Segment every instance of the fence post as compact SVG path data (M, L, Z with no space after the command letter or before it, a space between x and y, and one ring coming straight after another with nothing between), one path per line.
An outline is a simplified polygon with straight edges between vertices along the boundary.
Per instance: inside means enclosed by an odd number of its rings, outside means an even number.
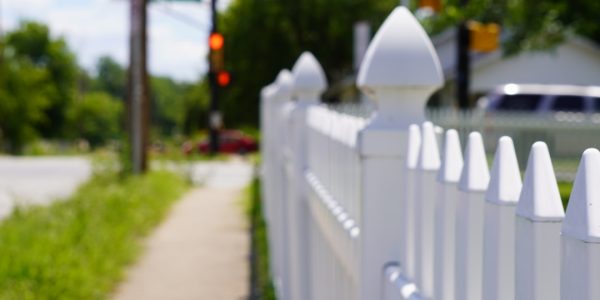
M275 190L272 204L273 206L273 222L271 226L274 232L273 245L273 252L276 264L274 270L274 283L279 299L288 299L288 286L289 282L288 277L288 247L286 238L288 225L287 210L288 189L286 179L286 157L284 152L280 150L272 152L274 163L273 183ZM273 142L281 150L281 145L285 145L287 139L286 126L287 113L291 99L293 79L289 71L284 69L278 75L276 79L276 86L273 97L276 101L273 111L274 117Z
M271 240L275 237L273 226L273 203L275 185L274 182L274 169L275 159L273 155L274 137L273 131L274 127L274 116L273 112L274 100L274 94L276 87L275 82L261 89L261 120L262 126L261 130L263 137L261 143L261 149L265 159L262 160L262 168L261 173L262 177L261 192L263 193L262 197L263 205L262 203L263 213L267 227L268 235ZM269 244L269 252L273 253L270 265L270 272L274 278L276 270L276 258L272 240Z
M561 292L561 299L570 299L585 300L600 299L600 251L600 152L596 149L591 148L584 151L577 173L562 227Z
M292 70L293 78L292 96L297 100L291 114L290 134L291 138L292 165L290 187L290 196L288 206L288 214L289 226L288 230L290 269L289 299L296 300L308 299L310 294L309 277L311 273L308 255L309 251L308 220L308 206L306 197L305 180L304 173L307 166L308 139L307 120L307 111L309 107L318 103L321 94L325 89L327 84L324 72L317 60L310 52L304 52L297 60Z
M460 142L457 130L451 129L445 132L445 136L442 164L438 173L437 182L438 195L435 205L435 239L436 243L434 257L435 272L434 287L434 295L433 299L440 300L454 300L455 235L456 209L457 199L459 195L457 184L459 180L463 166L463 158L460 146Z
M266 157L272 157L268 154L272 152L273 142L272 143L273 135L272 133L273 129L273 115L271 112L273 109L274 101L273 97L276 86L274 82L262 88L261 93L261 132L263 136L261 143L261 150ZM263 188L261 190L264 195L262 199L263 201L263 213L265 216L265 222L268 224L270 216L269 207L270 209L270 201L272 197L272 183L271 185L274 159L266 159L262 161L262 167L261 171Z
M456 219L455 282L455 300L481 300L482 298L483 241L484 211L484 194L487 189L489 178L489 172L482 139L478 132L473 132L469 134L465 154L465 160L458 186L460 191L457 203Z
M549 152L545 143L536 141L531 148L524 177L523 186L516 209L516 247L515 276L515 300L560 300L560 228L564 212Z
M400 249L396 230L401 226L398 214L400 210L398 197L402 194L397 184L402 178L406 147L408 126L413 123L420 123L424 121L424 106L430 95L443 84L443 77L438 58L427 35L419 23L409 11L402 7L397 7L384 22L373 39L366 53L358 75L357 84L377 105L376 111L363 130L359 133L358 148L361 155L361 211L359 276L358 283L360 300L381 299L382 293L384 266L396 260Z
M422 131L421 145L418 162L418 170L416 205L416 216L417 220L416 233L416 263L417 265L415 282L420 289L421 296L427 299L433 298L434 259L434 223L436 192L436 176L441 164L437 142L437 137L431 122L425 122L422 126Z
M499 140L492 167L490 180L485 197L484 241L483 286L483 299L496 300L514 299L515 295L514 287L515 273L515 211L522 185L519 167L512 139L504 135Z

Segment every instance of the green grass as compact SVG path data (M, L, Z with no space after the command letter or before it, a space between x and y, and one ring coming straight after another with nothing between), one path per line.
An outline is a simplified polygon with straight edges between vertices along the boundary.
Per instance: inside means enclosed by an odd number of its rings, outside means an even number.
M252 286L250 300L272 300L276 299L273 285L271 279L269 264L269 253L267 229L262 213L262 206L260 196L260 180L254 179L252 183L246 190L246 198L244 204L248 216L250 220L251 228L251 284Z
M0 299L28 300L33 299L106 299L123 277L125 268L134 261L142 248L141 239L163 218L173 202L178 199L187 187L184 179L172 173L164 172L152 172L138 177L120 178L108 172L95 175L88 183L84 184L72 198L55 203L50 206L17 209L14 214L0 224Z
M564 209L565 207L565 211L568 203L568 202L570 194L571 193L573 184L570 182L559 182L558 184L561 197Z

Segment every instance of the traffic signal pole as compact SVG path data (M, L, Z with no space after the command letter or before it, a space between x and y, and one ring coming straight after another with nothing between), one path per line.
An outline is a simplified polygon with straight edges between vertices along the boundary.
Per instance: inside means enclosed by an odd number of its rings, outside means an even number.
M221 123L221 118L218 107L218 103L219 89L213 59L209 59L209 80L211 99L210 97L209 114L209 130L210 152L212 156L218 152L219 130ZM217 23L217 0L211 0L211 12L212 20L211 35L218 32ZM209 46L209 51L214 51Z
M469 54L470 34L467 25L467 21L463 19L460 22L457 29L457 46L456 69L456 95L458 103L458 107L462 110L468 109L470 105L469 97L470 81L470 58ZM468 0L460 0L459 4L464 9L468 3Z

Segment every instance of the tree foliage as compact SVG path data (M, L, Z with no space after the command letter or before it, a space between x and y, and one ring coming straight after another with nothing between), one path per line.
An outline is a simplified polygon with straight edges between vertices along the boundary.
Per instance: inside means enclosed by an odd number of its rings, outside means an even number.
M93 146L98 146L119 136L123 129L123 109L125 101L127 85L127 70L111 57L105 56L99 59L96 66L96 72L89 73L78 66L74 55L68 47L63 38L51 36L48 27L44 24L26 21L13 31L7 33L0 43L0 149L18 154L26 144L38 138L61 140L85 139ZM150 94L151 124L153 135L162 137L182 133L184 124L191 123L184 118L203 118L203 114L206 109L204 105L197 106L196 115L186 112L186 107L196 103L206 103L205 89L201 90L195 89L191 84L178 82L167 77L150 76Z
M113 97L109 94L105 92L93 92L85 95L81 100L77 101L70 107L69 114L70 122L74 125L72 134L77 138L81 138L87 140L93 148L112 140L116 140L120 137L123 107L123 102Z
M179 133L183 130L183 126L185 114L184 110L185 100L185 93L189 88L189 84L179 83L168 77L152 76L150 82L151 119L156 133L160 135L171 135Z
M45 137L60 137L64 135L67 128L66 111L74 99L78 68L74 54L68 48L64 39L51 37L47 26L39 23L26 21L22 23L18 29L7 34L6 39L6 50L20 60L25 61L33 67L48 74L44 79L45 86L43 92L48 104L44 109L45 118L36 125L38 131Z
M582 35L600 43L600 23L598 19L600 12L600 1L594 0L573 0L569 1L557 0L524 1L516 0L469 0L467 7L461 7L457 0L442 0L443 11L436 15L422 20L429 32L434 34L455 25L462 20L475 20L483 22L495 22L502 26L505 37L503 46L507 54L511 54L526 50L543 50L550 49L564 40L566 34L573 33Z
M119 63L109 56L101 56L96 65L97 76L95 78L93 86L94 90L104 91L116 98L124 100L126 98L127 82L127 76L126 71Z
M322 64L330 82L333 82L352 72L352 52L353 24L358 21L369 21L375 30L394 7L398 4L398 0L299 0L295 1L279 0L235 0L221 18L222 30L226 39L225 48L225 59L227 68L233 73L234 79L230 88L224 91L221 106L226 113L224 117L227 126L238 125L256 125L258 118L258 97L260 89L271 82L283 66L290 68L302 51L311 51Z
M184 134L193 135L197 133L200 129L207 128L208 124L208 113L209 103L208 92L209 94L208 86L206 81L201 81L193 85L189 86L184 95L184 122L182 125Z
M35 138L37 132L36 128L46 121L47 117L44 113L49 104L45 94L48 88L46 84L48 77L48 72L44 69L36 68L31 61L18 57L12 52L7 50L4 44L0 44L0 144L3 150L13 153L19 153L25 144Z

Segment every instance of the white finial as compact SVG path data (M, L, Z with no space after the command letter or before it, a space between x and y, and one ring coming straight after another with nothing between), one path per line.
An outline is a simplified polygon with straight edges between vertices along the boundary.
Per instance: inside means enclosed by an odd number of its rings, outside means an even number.
M533 221L561 221L564 217L564 212L556 179L550 156L547 145L542 142L537 142L532 145L525 173L523 186L517 206L516 214Z
M265 99L271 96L274 92L276 88L275 83L272 83L262 88L260 92L261 98Z
M358 74L358 85L361 89L372 90L379 88L394 88L398 86L415 86L420 87L425 86L435 88L442 86L444 80L437 54L428 36L416 18L404 7L397 7L382 24L368 48Z
M577 172L562 228L562 234L587 242L600 243L600 152L596 149L590 148L584 152Z
M487 202L503 205L510 204L516 204L519 198L522 186L520 172L516 155L512 139L508 136L504 136L499 139L498 146L492 167L490 181L485 198Z
M308 98L314 101L318 100L319 95L324 92L327 87L327 82L325 74L320 64L311 52L303 52L294 65L292 69L293 79L293 93L296 97L303 98Z
M486 191L489 181L489 171L481 135L477 132L470 132L465 152L465 160L459 183L459 189L463 191Z
M388 128L394 126L405 128L414 123L419 124L425 120L424 108L427 100L434 91L443 85L444 80L438 57L427 34L413 15L405 7L397 7L388 17L379 29L368 48L358 74L357 85L362 91L375 101L377 108L374 119L370 123L370 127Z
M288 69L284 69L279 72L276 78L275 83L275 96L280 99L288 100L291 95L293 86L293 78L291 73Z

